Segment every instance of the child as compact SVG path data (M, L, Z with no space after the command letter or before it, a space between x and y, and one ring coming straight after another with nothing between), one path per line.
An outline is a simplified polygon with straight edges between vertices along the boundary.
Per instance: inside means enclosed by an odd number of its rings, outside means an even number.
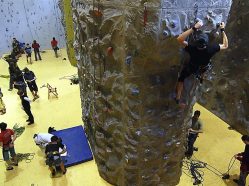
M27 64L28 63L32 64L31 56L32 50L31 46L27 43L25 49L26 56L27 60ZM28 59L30 59L30 63L29 60Z

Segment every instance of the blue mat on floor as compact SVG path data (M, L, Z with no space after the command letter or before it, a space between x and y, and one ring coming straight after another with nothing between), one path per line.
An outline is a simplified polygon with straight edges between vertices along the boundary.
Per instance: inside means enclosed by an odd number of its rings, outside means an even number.
M78 126L70 128L61 130L60 130L53 132L52 133L57 136L62 138L63 144L65 144L67 148L67 155L65 158L65 166L68 167L82 163L93 159L93 156L86 137L85 134L85 132L82 126Z

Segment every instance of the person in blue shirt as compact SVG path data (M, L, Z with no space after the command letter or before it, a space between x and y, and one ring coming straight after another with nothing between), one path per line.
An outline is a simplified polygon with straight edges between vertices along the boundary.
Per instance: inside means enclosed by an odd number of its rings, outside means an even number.
M32 64L31 56L32 50L31 46L27 43L25 49L26 56L27 60L27 64L28 63Z

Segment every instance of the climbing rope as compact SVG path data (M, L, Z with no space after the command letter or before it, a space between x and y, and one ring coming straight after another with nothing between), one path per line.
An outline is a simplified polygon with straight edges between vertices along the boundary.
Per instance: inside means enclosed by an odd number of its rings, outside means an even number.
M18 162L25 161L27 163L29 163L34 159L35 153L17 153L16 156L17 156L17 160Z
M20 126L17 124L16 123L13 127L13 131L14 131L17 137L20 137L23 132L25 131L25 127L21 126Z
M182 170L184 174L185 174L192 179L193 179L193 185L203 185L204 179L204 172L203 170L199 170L205 168L213 173L217 176L223 179L229 179L229 172L233 166L235 162L236 158L232 157L228 165L228 168L226 172L224 174L213 166L207 163L200 161L197 158L193 157L196 159L186 159L186 157L183 161L182 160L183 164Z

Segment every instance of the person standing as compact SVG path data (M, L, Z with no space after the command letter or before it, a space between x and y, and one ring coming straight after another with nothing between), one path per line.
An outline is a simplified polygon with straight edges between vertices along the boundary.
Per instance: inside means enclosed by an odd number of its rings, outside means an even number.
M15 72L15 68L16 64L12 62L10 63L9 64L9 73L10 77L9 82L9 89L7 90L12 91L13 89L14 84Z
M15 38L13 38L12 43L12 49L13 49L17 48L19 51L19 41Z
M27 86L23 76L23 73L19 68L15 70L14 77L14 87L15 89L23 91L26 95L27 93L26 88Z
M58 46L58 42L55 38L54 36L51 42L51 47L53 48L56 58L58 58L58 52L57 51L59 50Z
M244 142L245 146L244 152L239 153L234 156L235 158L241 162L240 170L240 174L239 179L234 179L233 181L239 185L240 186L245 186L246 184L246 179L249 173L249 136L245 135L244 134L241 138L242 141Z
M23 75L25 80L26 81L29 88L33 96L33 101L34 101L39 98L38 92L38 88L36 82L36 78L35 74L26 67L26 68L23 69L24 73Z
M34 119L33 115L31 111L31 108L30 103L31 101L28 97L22 90L18 90L18 95L20 96L21 102L22 105L25 112L28 116L28 119L25 121L29 122L28 125L34 124Z
M2 99L3 95L2 90L1 92L1 87L0 90L0 115L2 115L6 113L6 108L4 103Z
M15 71L19 68L17 65L17 60L14 55L8 55L4 57L4 59L7 63L8 61L9 67L9 73L10 77L9 82L9 89L7 90L11 91L13 90L13 86L14 82Z
M198 149L194 147L194 144L198 136L198 134L203 132L202 129L202 124L199 120L200 115L200 111L198 110L196 111L195 111L193 116L192 119L192 123L191 128L188 129L188 144L187 151L185 153L186 157L190 158L191 156L192 158L193 152L195 150L197 151Z
M15 139L16 141L16 136L13 130L9 129L7 129L7 124L3 122L1 122L0 125L1 132L0 135L0 145L2 148L2 152L5 163L6 161L7 166L6 170L13 170L13 166L11 165L18 166L18 163L15 151L14 144ZM9 154L13 158L14 162L12 163L10 159Z
M20 42L15 38L13 38L12 43L12 48L13 54L14 52L16 56L20 54L21 52L20 46Z
M40 47L39 42L38 44L36 40L34 40L32 46L32 47L34 50L35 57L35 61L37 61L37 54L39 58L39 60L42 60L40 54L40 50L39 52Z
M32 50L31 46L27 43L25 49L24 49L26 54L27 62L28 63L32 64L32 61L31 56ZM30 61L29 62L29 60L30 60Z

